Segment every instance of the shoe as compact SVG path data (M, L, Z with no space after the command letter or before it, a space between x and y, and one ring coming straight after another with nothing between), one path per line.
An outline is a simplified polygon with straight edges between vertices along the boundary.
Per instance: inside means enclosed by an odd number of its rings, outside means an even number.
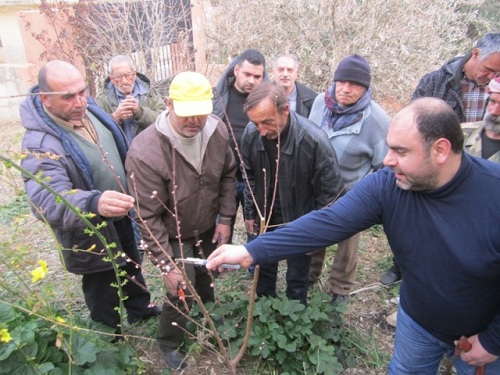
M180 370L186 367L186 364L183 357L178 351L174 350L164 353L164 358L166 365L170 368L174 370Z
M151 318L160 316L162 312L162 307L154 304L150 304L147 309L145 314L141 317L129 317L128 320L129 324L133 324L139 321L142 321L147 320Z
M394 264L391 267L382 274L380 282L384 285L388 285L394 283L402 279L401 273L398 267Z
M335 293L333 293L332 296L330 303L333 306L348 305L349 303L349 296L347 295L342 295Z

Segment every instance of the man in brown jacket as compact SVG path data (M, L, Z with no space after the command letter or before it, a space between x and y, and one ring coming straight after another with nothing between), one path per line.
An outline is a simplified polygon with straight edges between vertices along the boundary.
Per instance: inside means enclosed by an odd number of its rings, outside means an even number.
M227 244L230 233L231 218L235 215L235 180L236 162L228 142L228 132L224 123L212 114L212 90L209 81L202 74L191 72L182 72L173 79L167 100L167 110L160 115L154 124L146 129L135 138L127 155L126 166L130 192L136 199L137 220L141 229L148 256L162 271L169 301L164 303L157 339L167 365L177 370L184 367L183 358L177 350L182 343L187 320L187 306L177 293L186 285L183 277L173 263L176 258L197 257L206 257L220 244ZM186 263L185 270L191 283L204 302L213 301L214 296L210 278L205 267L195 267Z

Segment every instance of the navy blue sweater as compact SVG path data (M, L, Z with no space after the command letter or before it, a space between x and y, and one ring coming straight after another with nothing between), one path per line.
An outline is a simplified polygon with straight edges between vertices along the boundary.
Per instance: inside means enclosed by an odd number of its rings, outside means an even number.
M500 165L464 154L460 168L456 175L443 187L430 191L416 192L402 190L396 186L394 174L388 167L364 178L347 194L330 207L310 213L280 229L260 236L245 246L257 263L281 259L345 240L354 234L375 224L383 224L391 248L403 274L403 279L400 290L402 307L415 321L440 340L450 344L462 335L469 336L479 333L479 339L484 348L493 355L500 355Z

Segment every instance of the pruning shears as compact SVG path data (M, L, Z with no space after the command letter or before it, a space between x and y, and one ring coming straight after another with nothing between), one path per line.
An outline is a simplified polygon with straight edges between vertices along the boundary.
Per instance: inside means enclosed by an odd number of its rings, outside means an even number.
M450 359L446 366L444 373L446 375L450 375L454 364L458 358L462 353L467 352L472 349L472 345L465 336L461 336L456 345L454 354ZM483 375L484 371L484 366L477 366L476 369L475 375Z
M175 260L182 263L191 264L192 264L196 266L204 266L207 264L208 260L199 258L187 257L189 258L178 258ZM222 264L217 267L219 268L223 268L227 269L238 270L240 269L240 265L224 264Z

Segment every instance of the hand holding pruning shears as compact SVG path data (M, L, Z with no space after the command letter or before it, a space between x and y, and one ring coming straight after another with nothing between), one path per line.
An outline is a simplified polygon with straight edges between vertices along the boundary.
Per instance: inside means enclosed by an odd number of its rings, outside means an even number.
M476 365L476 370L475 375L484 375L484 364L494 361L497 357L490 354L483 348L478 339L476 334L468 339L464 336L460 337L460 339L455 342L455 352L448 363L445 370L444 374L447 375L451 374L451 370L456 360L461 356L463 361L472 366ZM481 362L477 361L481 360Z
M189 257L184 259L181 258L175 259L179 262L183 263L192 264L196 266L205 266L209 260L205 259L197 258L191 258ZM226 264L222 264L217 267L227 269L236 270L240 269L240 265Z
M184 283L184 279L182 274L177 269L173 269L173 270L169 272L163 276L165 286L166 286L167 290L170 295L174 296L178 295L178 287Z

